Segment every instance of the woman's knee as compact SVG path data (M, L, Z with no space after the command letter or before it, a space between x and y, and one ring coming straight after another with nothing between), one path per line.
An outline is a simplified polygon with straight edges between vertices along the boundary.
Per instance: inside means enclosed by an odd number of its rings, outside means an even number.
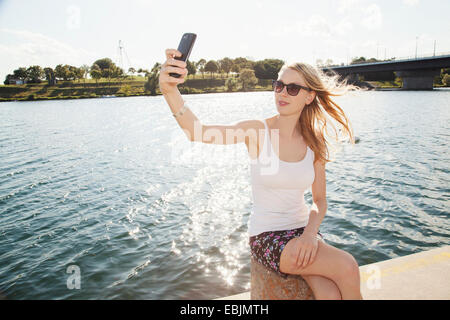
M360 276L359 267L359 266L355 258L349 253L344 251L343 257L341 261L340 262L339 270L338 274L340 279L346 281L359 281Z

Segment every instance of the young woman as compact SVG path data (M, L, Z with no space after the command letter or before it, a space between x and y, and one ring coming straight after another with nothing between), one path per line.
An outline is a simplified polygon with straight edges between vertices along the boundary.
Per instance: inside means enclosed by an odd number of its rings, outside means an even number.
M159 82L160 89L176 120L190 140L206 143L223 144L245 143L251 159L251 176L253 199L253 209L249 221L249 242L253 258L285 278L289 274L300 274L307 282L313 291L316 299L361 299L359 267L353 256L349 253L325 243L319 231L319 227L327 211L325 166L328 161L328 144L325 134L330 127L329 116L341 124L343 130L354 144L353 132L343 111L330 97L338 95L353 87L338 82L336 77L326 76L315 68L303 63L298 63L283 66L279 73L278 80L273 82L276 105L278 114L262 121L256 119L243 121L230 125L202 125L190 109L185 106L177 85L183 83L187 74L186 63L173 58L182 54L176 49L166 49L166 59L160 71ZM304 200L304 191L311 186L313 202L311 209L307 207ZM169 76L171 72L181 74L180 79Z

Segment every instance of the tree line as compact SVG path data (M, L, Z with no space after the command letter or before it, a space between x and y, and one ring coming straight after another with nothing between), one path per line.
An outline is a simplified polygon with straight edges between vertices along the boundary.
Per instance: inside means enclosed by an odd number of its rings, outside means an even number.
M21 67L13 71L13 73L6 76L4 83L9 84L12 79L20 80L24 83L40 83L45 80L50 82L48 84L54 84L56 80L70 81L86 79L88 75L97 80L103 78L123 78L126 76L122 68L119 67L114 64L110 58L103 58L94 62L92 66L84 65L80 67L60 64L54 68L48 67L43 68L39 65L31 66L27 68Z
M6 76L4 84L15 83L11 80L19 80L23 83L40 83L47 80L49 85L55 85L57 80L64 81L86 80L89 76L97 82L101 79L115 79L119 80L128 78L130 75L139 74L144 75L147 80L145 84L145 90L155 93L158 81L159 73L161 67L161 63L155 63L151 70L141 68L137 69L130 67L127 73L113 62L109 57L96 60L91 66L85 64L79 67L68 65L59 64L54 69L49 67L42 68L38 65L27 67L21 67ZM242 57L232 59L226 57L219 60L209 60L201 59L197 61L187 61L188 74L194 77L200 73L204 79L205 74L211 78L218 73L220 77L224 76L227 78L226 83L227 88L233 89L239 81L245 91L248 87L256 84L259 79L276 79L279 71L285 62L279 59L267 59L255 61ZM364 57L354 57L350 64L369 63L394 60L394 58L386 60L378 60L374 58L367 59ZM332 60L328 59L324 62L320 59L316 59L316 67L328 67L339 66L339 64L334 64ZM442 83L447 84L450 76L444 77L448 73L447 69L441 77ZM229 77L232 72L233 76Z
M36 65L28 67L21 67L6 76L4 84L9 84L14 80L19 80L23 83L40 83L47 80L51 84L55 84L57 80L70 81L87 79L88 75L97 81L101 79L123 79L135 74L142 74L148 77L155 73L159 72L162 64L156 63L150 71L146 69L137 69L130 67L127 73L113 62L110 58L103 58L96 61L90 66L85 64L79 67L64 64L60 64L53 68ZM209 74L212 79L214 73L228 76L232 72L238 74L245 69L251 70L256 78L261 79L271 79L278 76L276 75L285 61L277 59L267 59L259 61L253 61L242 57L233 59L227 58L219 60L209 60L201 59L197 61L187 61L187 65L188 73L194 76L200 74L204 77Z
M131 67L128 70L128 74L121 68L116 65L110 58L104 58L96 61L90 66L85 64L79 67L68 65L59 64L55 68L47 67L43 68L38 65L27 67L21 67L13 71L13 73L7 75L4 84L9 84L11 80L15 79L20 80L24 83L40 83L47 80L51 84L55 84L57 80L70 81L87 79L88 75L97 81L101 79L126 79L128 75L143 74L147 77L152 73L159 71L161 64L156 63L151 71L142 68L138 69ZM278 59L267 59L256 61L241 57L233 59L226 57L220 60L209 60L201 59L197 61L187 61L187 65L188 73L194 77L200 73L204 79L205 75L209 73L211 79L215 73L229 77L230 72L233 72L237 77L242 71L254 73L254 77L258 79L272 79L276 78L281 67L285 61ZM375 62L382 61L372 58L367 60L363 57L352 59L351 64ZM320 67L332 66L336 66L331 59L327 59L324 63L321 59L317 59L316 65Z

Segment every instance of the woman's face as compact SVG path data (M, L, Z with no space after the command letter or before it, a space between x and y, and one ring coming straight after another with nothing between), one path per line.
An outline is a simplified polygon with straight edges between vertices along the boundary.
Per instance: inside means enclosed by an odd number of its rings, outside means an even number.
M296 96L292 96L287 93L287 89L285 85L282 91L278 93L274 91L277 108L280 114L287 114L298 113L302 111L305 105L311 103L315 96L313 91L309 92L301 88ZM277 80L282 82L286 85L293 83L302 86L307 87L306 83L302 75L292 69L286 68L279 76Z

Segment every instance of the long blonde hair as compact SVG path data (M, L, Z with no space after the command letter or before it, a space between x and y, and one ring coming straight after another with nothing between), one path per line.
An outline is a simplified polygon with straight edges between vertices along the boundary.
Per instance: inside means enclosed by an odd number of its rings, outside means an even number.
M315 91L316 95L313 101L302 110L299 121L301 129L301 133L305 141L315 153L315 162L320 160L326 163L332 161L330 158L330 152L328 147L332 145L328 138L332 135L329 132L331 128L334 129L336 142L343 141L338 136L336 128L331 120L333 119L337 121L341 127L339 131L349 138L350 144L355 144L354 134L349 120L339 105L331 99L331 96L340 96L346 93L350 90L362 90L354 85L348 84L346 80L340 81L340 76L334 72L327 74L309 64L296 62L298 63L284 64L278 73L280 74L287 68L294 70L302 75L308 87Z

